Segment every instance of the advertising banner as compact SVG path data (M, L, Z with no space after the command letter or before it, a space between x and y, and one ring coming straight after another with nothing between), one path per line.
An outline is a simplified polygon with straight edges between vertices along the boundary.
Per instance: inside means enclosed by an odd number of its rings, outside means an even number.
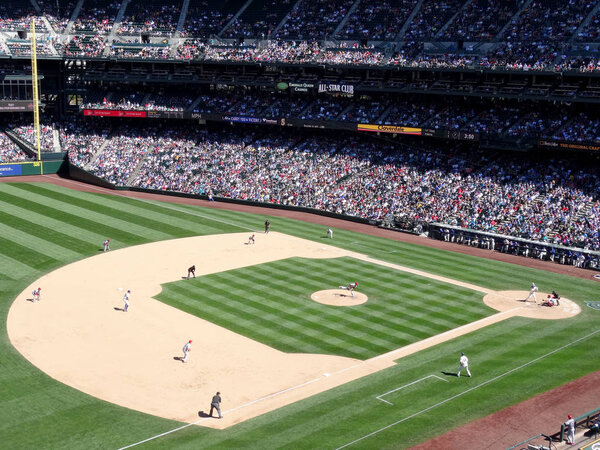
M132 117L143 118L147 117L147 111L136 111L116 110L94 109L84 109L84 116L110 117Z
M544 148L550 148L559 149L574 150L591 151L595 152L600 151L600 144L590 143L566 142L562 141L546 140L541 140L538 142L538 146Z
M22 174L22 166L19 164L7 164L5 165L0 165L0 176L17 176Z
M357 124L357 131L381 132L386 133L405 134L414 135L421 135L421 128L408 127L393 125L383 125L361 124Z

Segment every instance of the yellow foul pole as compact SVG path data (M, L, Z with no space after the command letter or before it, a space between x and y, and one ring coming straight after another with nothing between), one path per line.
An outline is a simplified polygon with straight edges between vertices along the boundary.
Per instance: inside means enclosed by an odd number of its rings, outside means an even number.
M31 24L31 54L32 76L33 104L34 127L35 133L35 141L37 153L37 158L41 165L41 151L40 138L39 115L39 102L38 85L37 64L36 45L35 22L33 18ZM42 174L43 174L43 166L39 166Z

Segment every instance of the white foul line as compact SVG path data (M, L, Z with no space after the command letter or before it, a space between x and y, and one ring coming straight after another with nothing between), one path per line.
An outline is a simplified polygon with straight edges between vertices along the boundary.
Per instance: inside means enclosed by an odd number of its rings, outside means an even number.
M583 337L532 360L522 365L512 369L480 384L444 400L395 422L339 447L335 450L340 450L372 436L401 423L444 404L448 402L464 395L480 387L484 386L505 376L523 368L579 342L599 332L599 329Z
M229 410L224 411L223 414L227 414L270 398L307 385L323 379L320 377L289 388L268 395L254 400L245 404L243 404ZM209 417L199 420L151 437L135 443L119 448L119 450L124 450L147 442L172 433L203 422L209 419ZM327 373L322 376L329 376Z
M427 376L397 388L380 395L375 398L377 399L388 404L393 405L391 402L387 401L382 398L383 397L394 392L401 390L407 387L415 384L419 382L427 379L433 377L445 382L449 382L446 380L436 375L432 374L432 375Z

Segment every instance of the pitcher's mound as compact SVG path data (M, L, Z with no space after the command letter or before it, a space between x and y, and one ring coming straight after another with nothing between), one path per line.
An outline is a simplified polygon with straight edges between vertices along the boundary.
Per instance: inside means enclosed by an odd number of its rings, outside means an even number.
M565 298L560 298L560 305L551 307L541 305L546 302L548 294L541 292L536 292L537 304L533 302L524 302L523 300L529 295L529 291L499 291L494 293L486 295L483 300L485 304L499 311L507 311L519 308L514 315L532 318L547 319L561 319L573 317L581 311L580 307L574 302Z
M349 291L342 289L330 289L328 290L323 290L315 292L311 295L311 299L317 302L329 305L338 306L352 306L362 304L368 301L368 297L362 293L354 291L354 298Z

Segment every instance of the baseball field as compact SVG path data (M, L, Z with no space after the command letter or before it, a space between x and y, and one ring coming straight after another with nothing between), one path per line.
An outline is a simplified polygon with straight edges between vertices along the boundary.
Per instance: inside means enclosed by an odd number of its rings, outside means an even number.
M599 282L545 271L335 228L334 240L327 239L325 226L271 215L271 234L261 233L266 215L80 191L48 183L0 183L0 259L2 350L0 402L0 441L5 448L238 448L406 448L600 369L598 312L584 302L600 300ZM558 310L521 303L533 281L540 287L539 297L555 289L565 300ZM206 418L212 393L222 391L224 420ZM455 377L460 352L468 354L473 378ZM358 280L363 303L353 304L349 293L338 287ZM187 365L176 359L188 338L195 342ZM121 311L123 290L132 289L131 309L126 315ZM41 302L30 302L31 289L42 286ZM197 265L196 279L184 279L190 264ZM111 238L111 252L102 253L102 241ZM256 233L256 244L246 243L251 233Z

